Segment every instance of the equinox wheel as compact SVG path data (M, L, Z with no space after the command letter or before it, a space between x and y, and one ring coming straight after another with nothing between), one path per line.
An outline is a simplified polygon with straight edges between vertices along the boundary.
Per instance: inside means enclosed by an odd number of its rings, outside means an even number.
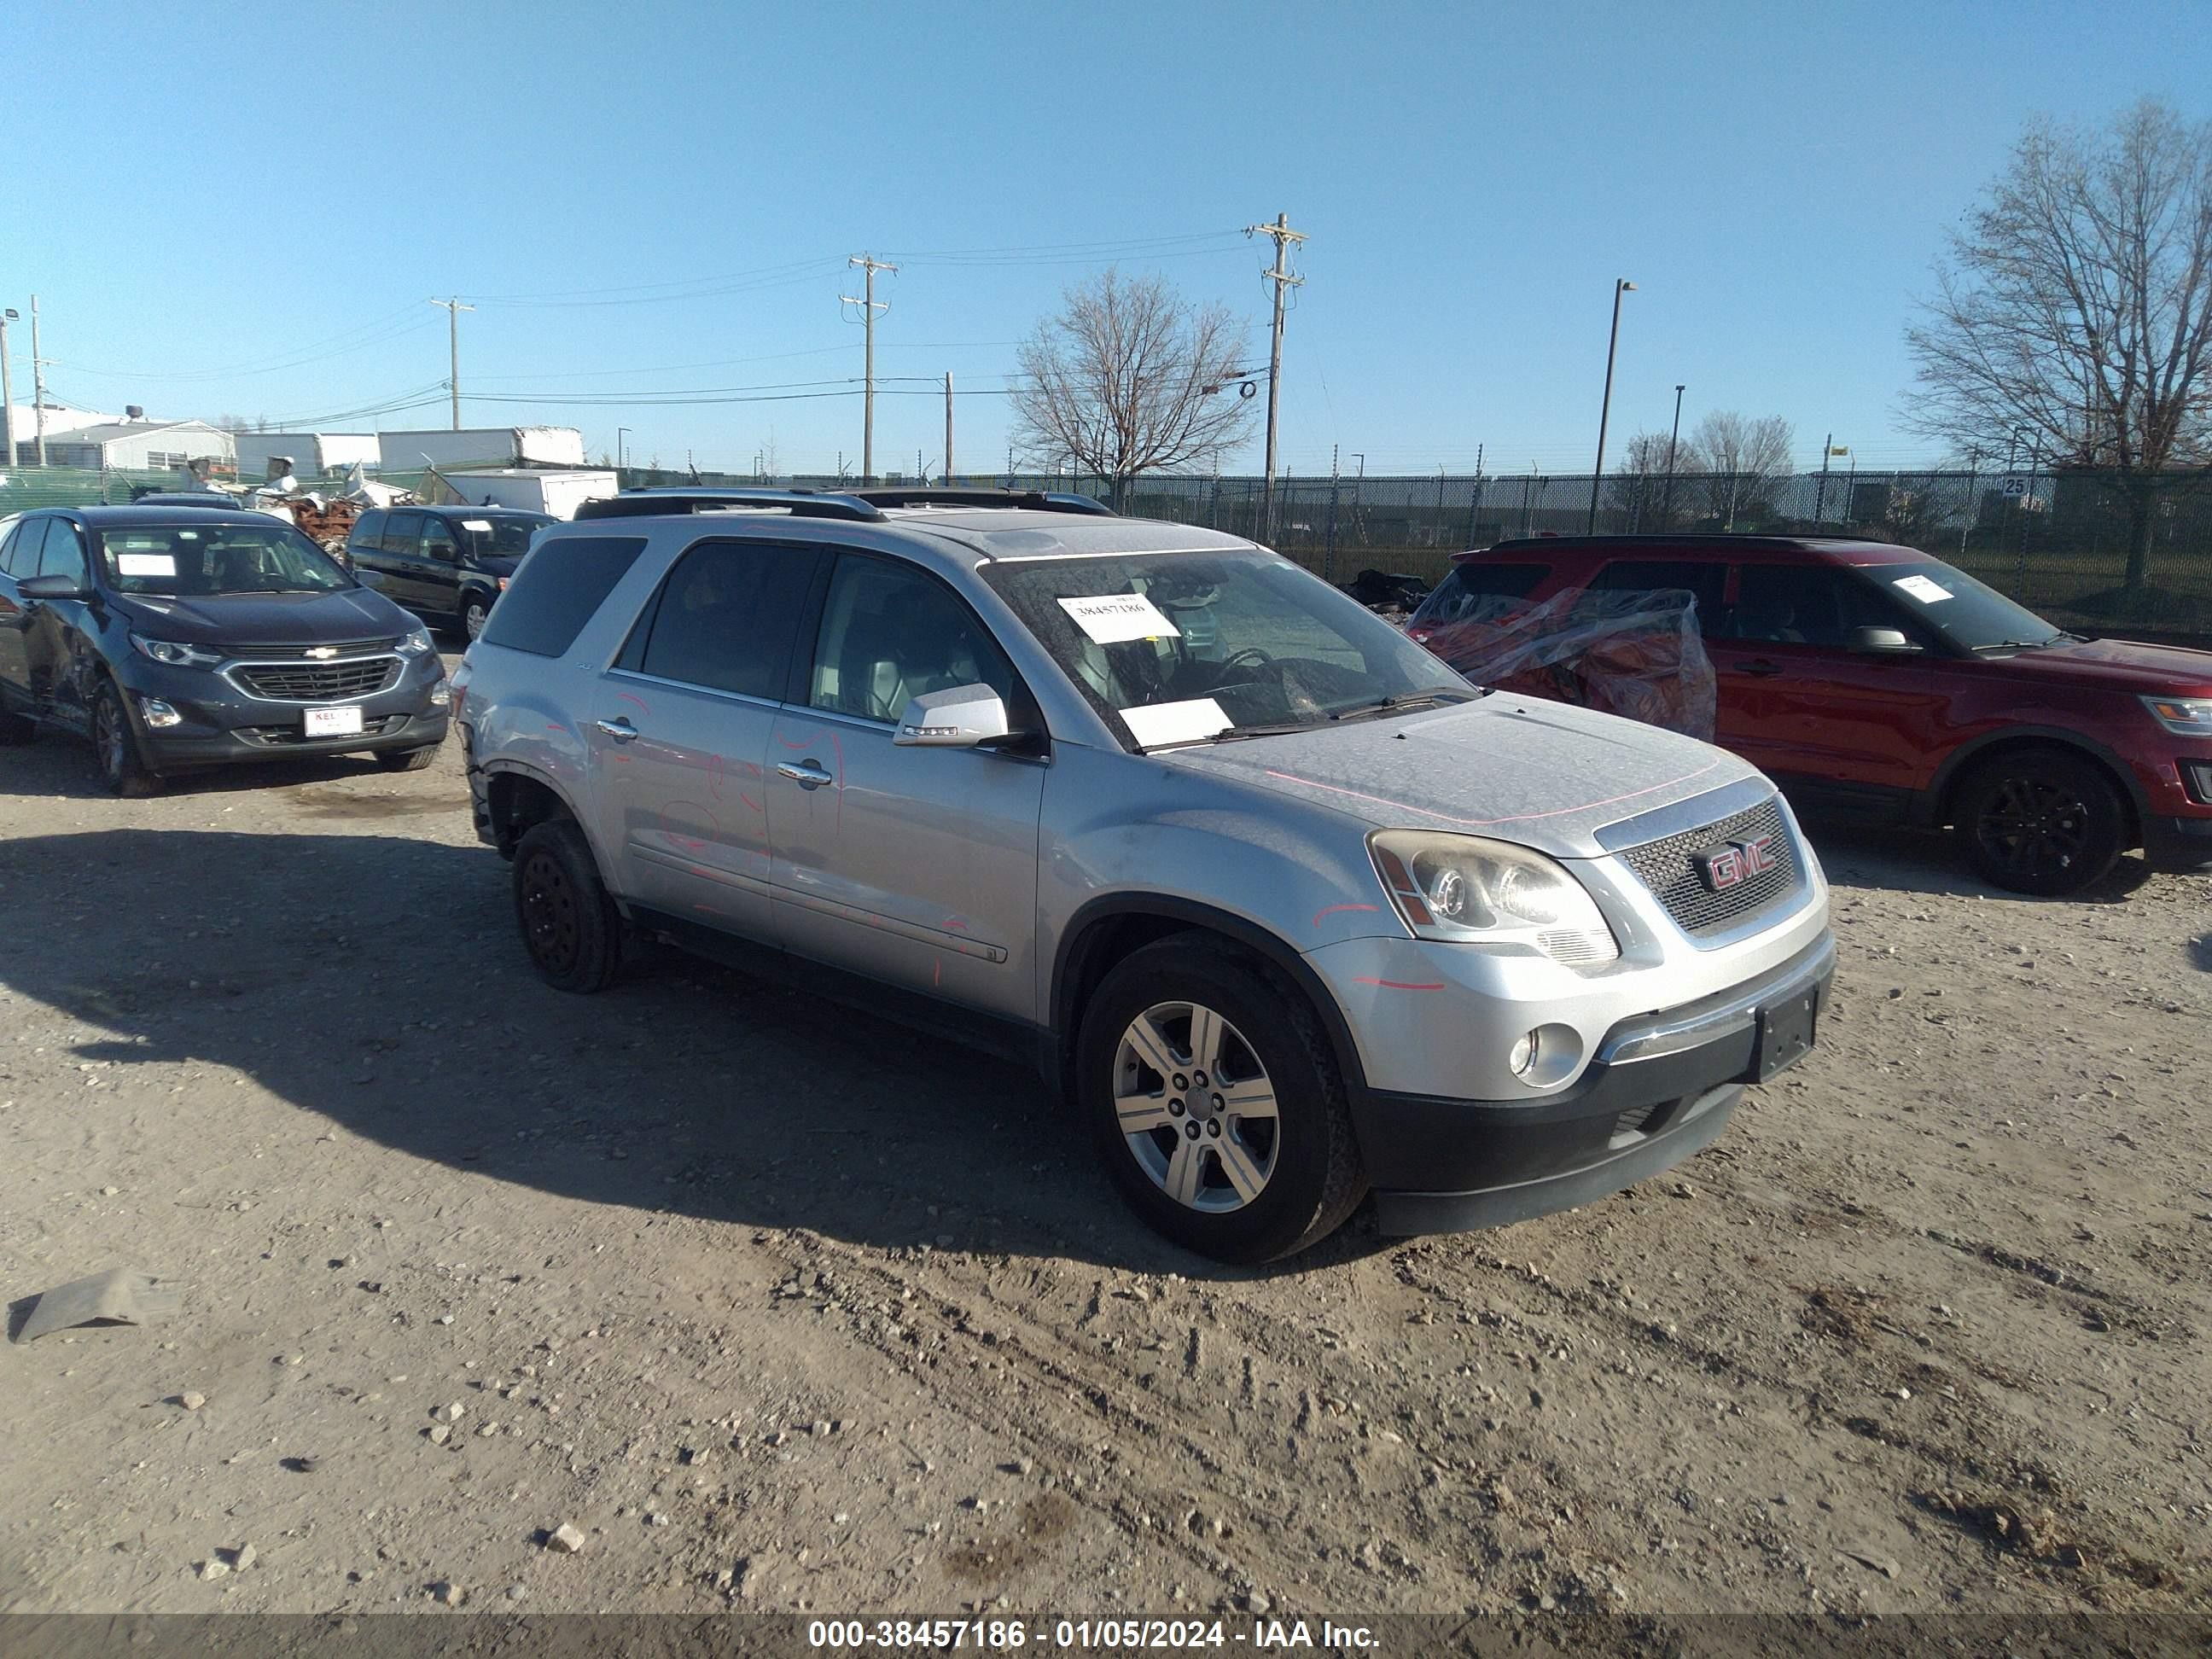
M113 793L126 798L152 795L159 788L160 777L145 766L121 693L112 681L103 684L95 697L93 713L93 733L95 752L104 780Z
M1366 1192L1336 1057L1317 1018L1301 995L1253 957L1207 934L1181 934L1139 949L1109 971L1085 1008L1076 1052L1079 1098L1117 1188L1155 1229L1193 1250L1231 1262L1260 1262L1295 1253L1335 1231Z
M2032 895L2054 896L2076 892L2107 874L2125 849L2128 824L2125 805L2107 775L2094 763L2057 749L2027 749L2003 754L1974 769L1955 797L1954 829L1979 872L1994 885Z
M540 976L556 989L580 994L596 992L611 981L619 963L622 921L601 880L583 833L574 821L563 819L538 823L526 833L516 850L512 882L517 919L526 950Z

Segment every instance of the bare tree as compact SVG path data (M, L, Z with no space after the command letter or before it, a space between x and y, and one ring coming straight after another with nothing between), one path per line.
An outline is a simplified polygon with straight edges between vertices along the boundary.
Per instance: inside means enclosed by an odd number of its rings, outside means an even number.
M1635 433L1625 446L1614 475L1606 486L1609 505L1626 516L1630 530L1658 531L1668 530L1692 503L1692 493L1681 482L1703 469L1688 445L1674 445L1668 432L1646 430Z
M2094 133L2040 119L2031 125L1937 267L1938 292L1905 338L1918 366L1913 420L1923 432L1988 449L2015 429L2031 439L2045 465L2081 467L2124 501L2129 520L2128 588L2146 587L2160 492L2203 479L2212 468L2212 123L2187 124L2170 105L2146 98Z
M1688 446L1698 471L1709 476L1705 482L1711 513L1723 520L1724 528L1734 530L1738 514L1765 507L1768 485L1789 469L1795 428L1779 415L1753 419L1731 410L1713 410L1704 416L1692 433Z
M1064 455L1110 482L1115 507L1124 504L1130 481L1145 472L1212 462L1249 437L1255 404L1237 396L1237 380L1247 348L1243 327L1225 307L1191 307L1160 276L1124 279L1112 268L1091 281L1068 288L1060 314L1041 321L1018 354L1024 383L1013 393L1017 441L1033 456L1050 464Z

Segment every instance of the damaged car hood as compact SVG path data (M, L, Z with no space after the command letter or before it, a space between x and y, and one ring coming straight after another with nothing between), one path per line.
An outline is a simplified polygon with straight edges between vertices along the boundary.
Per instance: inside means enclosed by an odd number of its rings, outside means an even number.
M1489 836L1564 857L1597 857L1604 851L1594 836L1604 827L1760 775L1748 763L1711 745L1633 721L1567 705L1495 694L1469 704L1407 716L1347 722L1292 734L1169 750L1153 757L1171 765L1291 794L1383 828L1407 827Z

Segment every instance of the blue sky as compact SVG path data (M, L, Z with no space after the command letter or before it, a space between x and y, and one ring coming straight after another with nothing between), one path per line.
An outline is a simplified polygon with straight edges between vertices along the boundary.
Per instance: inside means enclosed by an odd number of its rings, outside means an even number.
M1789 417L1808 464L1827 430L1870 466L1930 456L1902 427L1903 325L1942 241L2033 112L2095 120L2146 92L2204 117L2212 53L2203 4L1459 5L1180 4L761 7L648 3L620 8L544 3L302 9L27 8L9 25L9 95L19 163L0 172L0 304L41 297L51 396L170 416L322 416L420 397L425 407L325 425L338 429L445 425L446 315L428 297L462 295L462 390L467 424L574 423L596 456L626 424L634 456L743 468L771 438L787 471L857 463L862 416L857 395L678 407L528 401L734 387L833 393L861 372L860 330L840 316L851 252L895 259L877 365L899 394L955 374L961 470L1004 466L1015 342L1109 257L1243 312L1265 353L1267 245L1235 233L1280 210L1310 235L1285 352L1282 461L1302 476L1363 453L1369 472L1471 469L1586 471L1594 441L1613 277L1628 276L1612 440L1667 423L1683 381L1686 428L1717 406ZM939 397L884 395L878 403L878 470L941 461ZM28 402L29 331L10 332L18 402Z

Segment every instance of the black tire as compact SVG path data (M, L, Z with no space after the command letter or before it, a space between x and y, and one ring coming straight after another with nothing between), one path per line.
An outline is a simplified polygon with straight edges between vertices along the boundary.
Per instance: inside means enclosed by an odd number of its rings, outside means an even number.
M14 746L30 743L35 738L37 731L36 722L28 717L7 708L0 702L0 745Z
M623 930L621 917L599 875L582 830L573 820L562 819L536 824L525 834L517 848L513 869L513 890L517 919L526 950L540 976L556 989L580 994L598 992L612 981L620 964Z
M136 726L122 694L112 681L104 681L95 696L93 714L93 732L95 753L104 780L113 794L125 798L144 798L158 792L162 780L144 762Z
M460 607L456 615L455 630L471 643L478 637L492 605L495 602L495 596L480 590L471 590L462 596Z
M1135 951L1108 972L1085 1008L1076 1045L1078 1101L1115 1183L1131 1206L1157 1231L1194 1252L1231 1263L1256 1264L1295 1254L1335 1231L1364 1195L1367 1183L1352 1127L1342 1076L1322 1023L1300 993L1248 953L1209 934L1187 933L1164 939ZM1148 1170L1116 1110L1115 1080L1122 1073L1123 1034L1147 1011L1179 1003L1205 1007L1228 1023L1232 1050L1249 1066L1255 1060L1273 1090L1275 1119L1243 1126L1226 1116L1229 1139L1255 1133L1267 1158L1264 1184L1249 1199L1234 1193L1211 1120L1192 1139L1206 1160L1202 1200L1238 1204L1211 1213L1170 1195L1160 1175ZM1161 1158L1182 1151L1176 1137L1197 1128L1198 1089L1174 1097L1177 1120L1140 1132ZM1137 1075L1159 1075L1164 1093L1183 1086L1146 1067Z
M410 750L378 751L373 757L379 768L388 772L411 772L428 769L437 758L441 745L435 744Z
M2026 748L2006 752L1975 767L1954 795L1954 832L1978 872L1994 885L2039 896L2058 896L2078 891L2108 875L2130 843L2130 818L2125 801L2110 776L2093 761L2055 748Z

